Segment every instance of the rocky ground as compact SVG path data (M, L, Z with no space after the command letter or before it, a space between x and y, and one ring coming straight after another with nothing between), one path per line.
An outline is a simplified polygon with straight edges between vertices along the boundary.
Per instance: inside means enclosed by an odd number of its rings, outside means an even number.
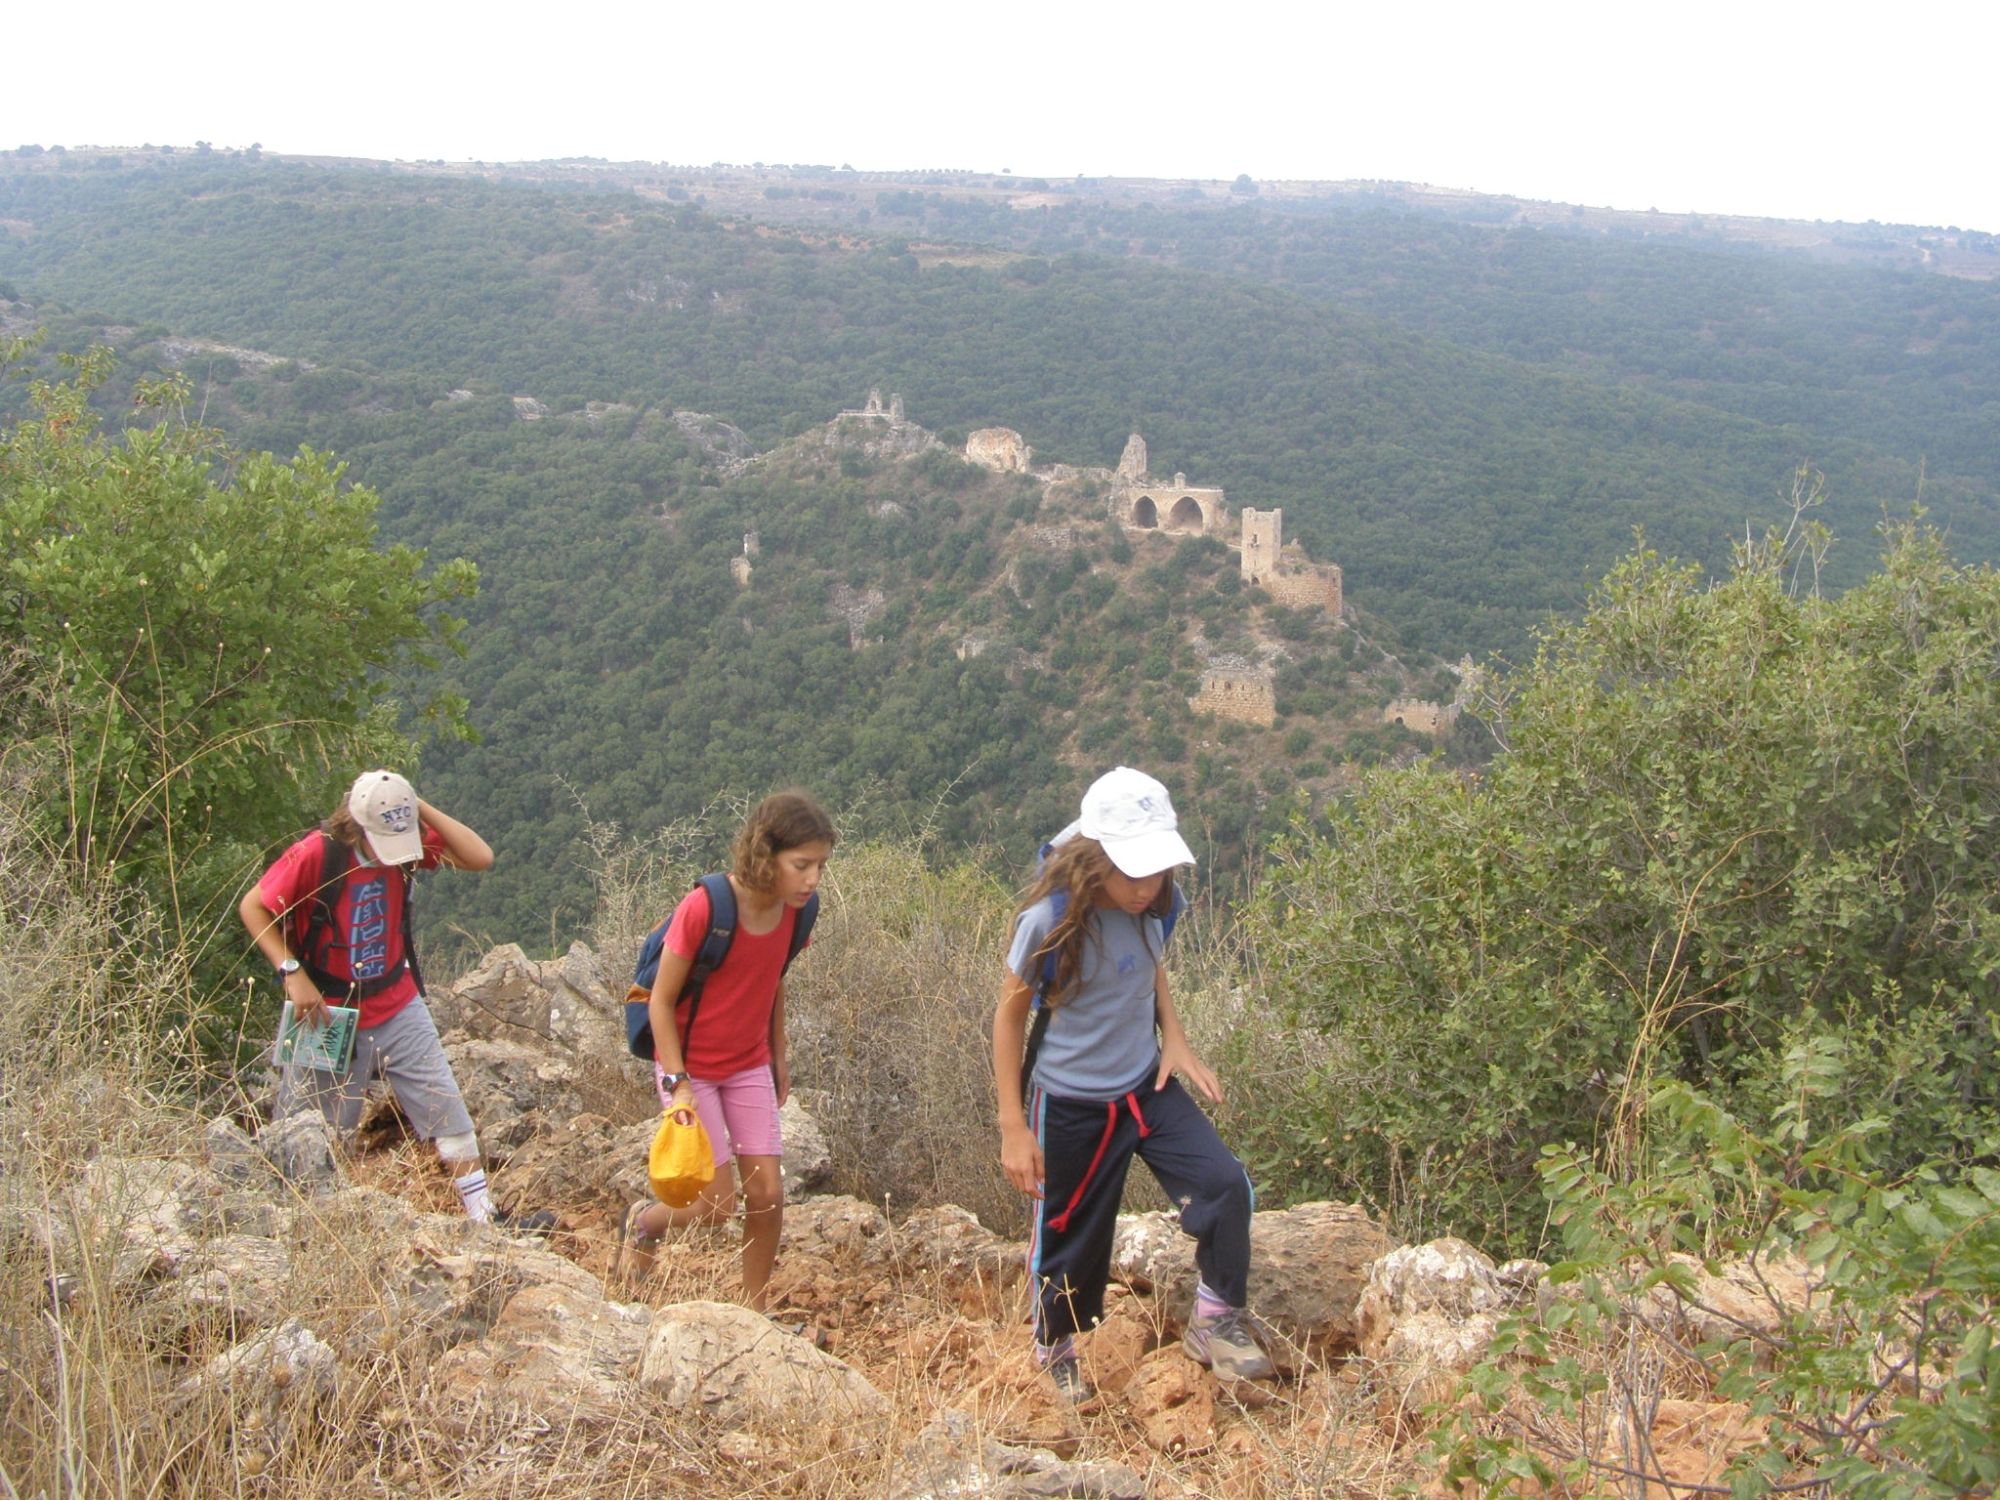
M789 1202L769 1318L733 1305L734 1229L691 1230L641 1279L619 1264L615 1225L646 1189L643 1160L653 1124L642 1074L619 1072L617 1003L594 957L581 948L543 964L505 948L436 1000L440 1021L506 1202L558 1209L561 1226L540 1240L465 1221L428 1147L402 1136L393 1109L380 1110L354 1153L340 1153L316 1118L258 1126L254 1110L210 1120L200 1150L90 1163L55 1200L9 1204L13 1237L52 1265L49 1317L81 1331L116 1308L152 1389L240 1484L297 1493L967 1495L1013 1496L1376 1495L1428 1484L1423 1403L1454 1398L1459 1374L1484 1353L1505 1310L1555 1296L1532 1261L1499 1266L1456 1240L1399 1248L1358 1207L1317 1202L1255 1217L1256 1310L1272 1329L1282 1373L1268 1384L1223 1383L1179 1352L1194 1283L1190 1243L1167 1214L1129 1214L1121 1223L1108 1319L1084 1341L1096 1399L1071 1408L1030 1368L1023 1250L949 1204L892 1221L872 1204L823 1191L832 1163L806 1111L787 1106ZM1651 1437L1675 1477L1699 1484L1754 1435L1742 1412L1704 1399L1664 1401Z

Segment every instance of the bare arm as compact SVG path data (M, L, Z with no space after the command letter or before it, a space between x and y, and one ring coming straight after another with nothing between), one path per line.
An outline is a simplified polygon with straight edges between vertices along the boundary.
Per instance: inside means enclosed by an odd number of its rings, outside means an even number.
M270 911L263 901L257 887L253 885L239 903L239 915L259 951L274 968L292 957L281 918ZM284 994L293 1006L294 1018L301 1026L316 1027L324 1023L326 1002L311 979L301 969L286 977L283 983Z
M494 852L486 841L468 826L444 813L420 798L418 802L419 819L422 823L436 829L443 841L442 864L474 872L489 869L494 861Z
M662 945L658 970L648 999L648 1009L654 1040L655 1057L666 1072L686 1074L686 1064L675 1014L675 1005L686 983L692 963ZM678 1108L691 1108L695 1102L691 1085L684 1076L673 1092L673 1105Z
M1196 1055L1187 1039L1171 996L1164 966L1155 964L1156 1017L1160 1030L1162 1047L1160 1067L1155 1086L1156 1090L1164 1088L1171 1075L1178 1071L1203 1095L1215 1103L1222 1104L1224 1096L1219 1081L1213 1071Z
M789 1095L791 1083L788 1060L785 1021L785 984L781 977L776 990L770 1028L770 1045L776 1101L781 1108Z
M1022 1099L1023 1054L1033 996L1030 987L1010 970L1006 976L996 1010L993 1031L993 1068L997 1091L1002 1164L1010 1181L1021 1191L1040 1198L1045 1176L1042 1151L1027 1121Z

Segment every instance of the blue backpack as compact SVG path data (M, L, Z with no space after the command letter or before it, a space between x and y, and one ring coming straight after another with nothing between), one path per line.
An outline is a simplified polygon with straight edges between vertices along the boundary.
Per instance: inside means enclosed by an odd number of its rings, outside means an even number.
M1044 954L1031 1000L1031 1019L1024 1050L1021 1078L1023 1101L1027 1102L1031 1089L1031 1076L1054 1008L1045 1003L1045 994L1055 983L1057 967L1056 954ZM1174 884L1168 913L1161 919L1163 948L1187 904L1178 886ZM1059 924L1067 910L1068 890L1057 889L1050 896L1054 922ZM1042 844L1038 857L1038 869L1054 851L1054 844Z
M696 884L708 894L709 922L679 998L691 1002L682 1032L683 1050L695 1021L706 980L727 958L737 924L736 898L726 874L711 874L702 876ZM649 996L658 971L671 914L642 943L625 1007L629 1050L633 1055L651 1063L656 1056L650 1013ZM819 898L816 891L797 912L781 976L806 944L818 915Z

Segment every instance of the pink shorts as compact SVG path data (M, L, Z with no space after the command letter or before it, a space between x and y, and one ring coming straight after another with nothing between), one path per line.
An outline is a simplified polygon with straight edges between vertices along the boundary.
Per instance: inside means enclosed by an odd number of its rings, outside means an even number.
M780 1157L783 1153L781 1124L773 1074L770 1065L761 1065L718 1080L689 1079L695 1094L697 1113L710 1139L718 1167L738 1155ZM663 1105L668 1101L663 1086L663 1071L656 1062L656 1088L660 1089Z

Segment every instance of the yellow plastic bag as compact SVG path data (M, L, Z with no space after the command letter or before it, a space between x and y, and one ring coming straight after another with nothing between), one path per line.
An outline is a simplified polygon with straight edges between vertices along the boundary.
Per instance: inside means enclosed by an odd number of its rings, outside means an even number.
M664 1113L649 1153L649 1175L653 1191L660 1200L674 1207L686 1207L714 1179L716 1167L711 1143L697 1113L691 1110ZM676 1115L685 1114L685 1122Z

